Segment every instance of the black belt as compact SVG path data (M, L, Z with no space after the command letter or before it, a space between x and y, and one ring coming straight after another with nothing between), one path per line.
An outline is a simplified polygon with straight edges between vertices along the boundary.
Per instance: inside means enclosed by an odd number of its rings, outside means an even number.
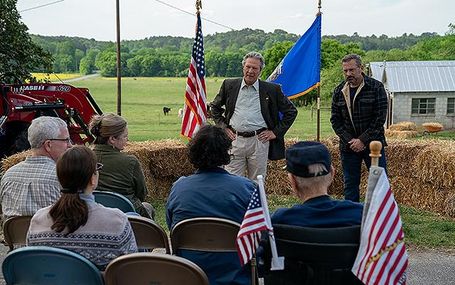
M231 128L232 131L239 136L246 137L252 137L258 135L262 132L268 129L266 128L262 128L255 131L245 132L239 132Z

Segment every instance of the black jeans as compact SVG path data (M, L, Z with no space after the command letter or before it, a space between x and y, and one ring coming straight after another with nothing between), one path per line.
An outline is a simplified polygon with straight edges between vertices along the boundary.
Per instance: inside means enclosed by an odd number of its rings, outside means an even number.
M371 165L371 159L369 150L368 148L363 151L357 153L350 151L341 151L341 162L343 170L344 186L344 192L345 200L350 200L355 202L359 202L360 195L359 194L359 188L361 177L361 170L362 160L366 164L368 171ZM379 166L384 168L387 174L386 161L384 149L383 147L381 151L381 156L379 159Z

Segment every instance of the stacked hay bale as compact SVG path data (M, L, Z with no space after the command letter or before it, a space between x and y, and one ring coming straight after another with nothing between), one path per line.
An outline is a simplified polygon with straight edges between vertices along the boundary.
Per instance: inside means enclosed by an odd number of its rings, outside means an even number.
M391 138L404 139L413 138L417 136L418 132L416 124L412 122L399 122L401 123L394 124L390 126L389 127L389 128L385 130L385 133L386 137Z
M455 217L455 163L455 142L438 140L426 140L422 141L389 139L386 150L388 174L393 192L399 204L410 206L420 209L427 210L448 216ZM183 175L190 175L194 170L187 157L187 149L185 144L177 140L166 140L131 143L125 148L125 152L137 156L143 168L151 199L167 197L173 182ZM285 160L270 161L268 165L268 176L266 182L266 188L268 193L287 195L292 193L285 169ZM332 162L335 168L335 175L333 183L329 189L329 193L338 197L343 197L343 186L342 171L337 138L331 138L322 141L328 148L332 156ZM3 160L3 169L6 170L13 165L25 159L30 151L11 156ZM368 172L364 166L362 170L361 194L364 195L367 183ZM295 139L286 141L287 147L295 143Z

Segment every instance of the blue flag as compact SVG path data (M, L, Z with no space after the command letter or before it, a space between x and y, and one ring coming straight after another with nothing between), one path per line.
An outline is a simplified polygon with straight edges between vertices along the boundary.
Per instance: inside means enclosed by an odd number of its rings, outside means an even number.
M320 85L321 45L321 15L318 15L309 29L305 32L286 55L267 80L281 85L284 94L289 98L295 98L303 95L318 87Z

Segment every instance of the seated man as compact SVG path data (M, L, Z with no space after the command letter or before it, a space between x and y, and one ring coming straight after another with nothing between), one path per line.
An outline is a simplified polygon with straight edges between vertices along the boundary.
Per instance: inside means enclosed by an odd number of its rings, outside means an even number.
M363 205L358 203L347 200L336 200L331 198L327 192L328 188L332 182L334 174L334 169L331 163L331 159L330 154L326 146L318 142L307 142L299 142L287 149L286 154L286 168L288 172L288 177L295 195L303 202L288 209L282 208L277 210L272 216L272 224L286 224L307 227L338 227L356 225L361 225Z
M72 146L66 123L62 119L55 117L42 116L33 120L28 130L28 140L32 149L32 156L28 157L23 161L12 167L5 172L1 180L0 187L0 195L3 214L3 221L10 217L17 216L30 216L34 215L36 211L52 204L58 200L60 196L60 184L58 181L56 173L56 162L63 152Z
M242 221L250 200L251 194L256 184L247 178L229 174L222 166L230 163L230 156L228 152L231 146L231 141L222 128L208 125L201 128L189 144L189 160L197 169L196 173L187 177L181 177L174 184L169 195L166 207L166 216L167 224L170 230L179 222L186 219L198 217L214 217L228 219L238 223ZM183 250L177 254L191 260L201 267L208 276L211 285L236 284L251 284L251 278L248 265L242 268L237 253L213 253L197 251Z

